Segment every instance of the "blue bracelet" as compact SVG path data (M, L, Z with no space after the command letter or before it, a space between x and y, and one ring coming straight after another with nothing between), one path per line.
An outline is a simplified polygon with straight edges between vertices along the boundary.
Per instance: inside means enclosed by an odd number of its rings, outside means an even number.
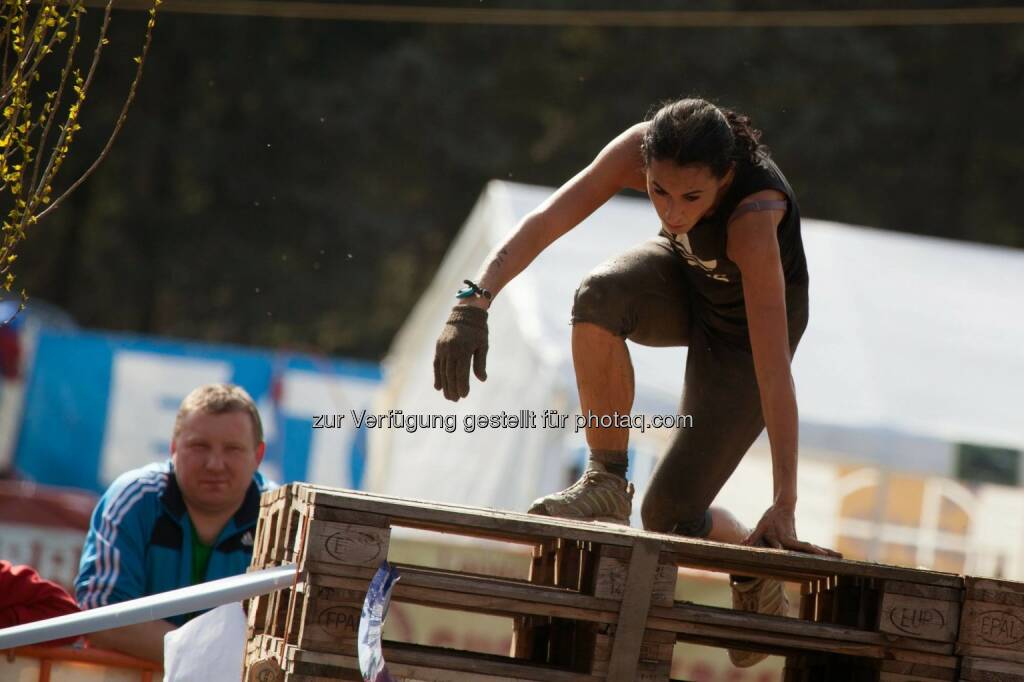
M470 280L462 280L468 286L457 291L456 298L463 299L473 297L473 296L482 297L490 301L492 297L491 291L480 287Z

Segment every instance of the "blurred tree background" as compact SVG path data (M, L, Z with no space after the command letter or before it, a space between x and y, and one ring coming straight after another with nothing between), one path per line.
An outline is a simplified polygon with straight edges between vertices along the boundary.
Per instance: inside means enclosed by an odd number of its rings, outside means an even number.
M1024 247L1018 198L1024 186L1024 139L1018 118L1024 107L1024 24L831 28L694 29L430 25L194 15L163 13L136 103L112 155L67 204L34 229L19 261L19 276L31 295L64 306L85 326L379 359L430 278L487 180L495 178L556 186L589 162L610 138L643 116L656 101L697 93L752 115L797 192L805 216L991 244ZM117 21L79 138L79 160L102 146L131 73L144 13L124 12ZM598 8L597 3L449 2L445 6ZM771 1L755 9L821 9L822 3ZM708 1L686 9L737 9L742 3ZM657 229L652 225L623 225L641 240ZM647 3L629 9L672 8L672 3Z

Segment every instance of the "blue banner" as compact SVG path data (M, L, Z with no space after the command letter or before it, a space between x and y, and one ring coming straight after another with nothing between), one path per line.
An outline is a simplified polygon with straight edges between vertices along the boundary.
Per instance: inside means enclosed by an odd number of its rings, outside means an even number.
M45 331L40 334L25 395L24 415L15 453L14 466L25 477L41 483L102 491L112 480L125 471L168 457L175 415L181 401L194 387L211 382L232 382L245 388L257 403L263 421L267 448L262 472L278 482L301 480L339 487L361 488L366 467L366 433L350 420L333 418L370 408L381 375L378 364L254 350L247 348L95 333Z

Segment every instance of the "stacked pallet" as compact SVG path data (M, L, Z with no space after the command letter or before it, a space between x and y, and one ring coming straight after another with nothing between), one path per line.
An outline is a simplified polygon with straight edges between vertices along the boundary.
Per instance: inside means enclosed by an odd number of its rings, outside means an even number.
M969 682L1024 682L1024 585L1014 582L972 577L966 577L960 630L957 642L957 653L962 656L960 679Z
M245 679L254 682L318 682L329 679L359 679L356 641L362 602L374 572L388 556L392 528L406 527L528 545L534 550L529 574L513 579L400 564L394 601L509 617L515 625L509 657L386 641L383 654L396 679L431 681L478 680L500 682L516 680L668 682L676 640L787 656L786 682L904 682L969 681L1024 682L1024 585L779 551L717 544L600 523L587 523L294 484L264 495L252 565L255 570L291 561L298 565L295 587L251 600ZM755 614L675 600L677 568L682 566L727 573L771 577L802 584L799 618Z

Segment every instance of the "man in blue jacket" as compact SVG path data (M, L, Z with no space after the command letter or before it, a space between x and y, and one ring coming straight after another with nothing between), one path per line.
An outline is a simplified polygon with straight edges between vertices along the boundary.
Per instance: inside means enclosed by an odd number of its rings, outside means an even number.
M83 609L95 608L246 572L250 562L261 493L271 487L257 471L265 450L260 417L251 396L238 386L212 383L193 390L183 401L175 419L170 461L137 469L121 475L105 492L94 511L81 558L79 574L75 582L77 600ZM187 621L184 616L96 633L90 636L92 645L162 662L164 634Z

